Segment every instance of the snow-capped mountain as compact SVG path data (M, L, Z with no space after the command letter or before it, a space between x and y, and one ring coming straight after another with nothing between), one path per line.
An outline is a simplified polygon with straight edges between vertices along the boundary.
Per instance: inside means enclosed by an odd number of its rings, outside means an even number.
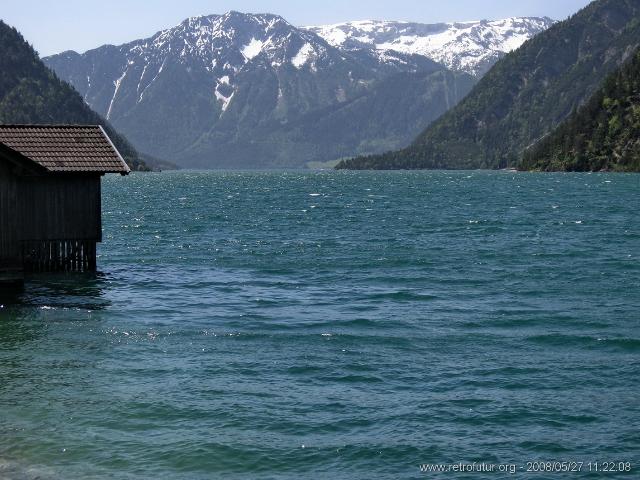
M202 74L201 80L211 84L213 97L220 106L220 116L227 110L236 92L239 78L253 70L262 69L272 71L287 70L303 70L313 72L329 68L342 60L342 56L313 33L296 29L277 15L246 15L236 12L224 14L190 18L173 28L160 32L148 39L138 40L118 47L105 46L81 55L74 52L66 52L44 60L63 77L71 81L83 94L87 102L106 114L107 119L117 118L122 112L142 103L159 82L165 81L177 73L192 78Z
M550 27L555 22L547 17L514 17L500 20L453 23L425 24L407 22L366 20L305 28L323 37L330 44L336 47L349 50L371 48L385 54L392 52L421 55L438 62L455 71L463 71L476 76L484 74L501 56L521 46L525 41Z
M361 36L337 45L312 30L293 26L280 16L269 14L245 14L231 11L225 14L189 18L180 24L150 37L119 46L107 45L84 53L66 52L43 59L45 63L77 89L92 108L103 115L143 151L184 165L204 167L229 166L299 166L311 161L324 161L362 153L372 153L405 145L432 121L464 97L477 80L465 73L453 72L423 54L421 50L372 48ZM354 40L370 47L359 49Z

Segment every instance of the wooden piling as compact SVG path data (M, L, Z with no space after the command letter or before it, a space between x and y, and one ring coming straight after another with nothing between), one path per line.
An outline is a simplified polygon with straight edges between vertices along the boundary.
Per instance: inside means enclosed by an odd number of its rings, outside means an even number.
M96 271L96 242L88 240L53 240L23 241L22 256L25 271L41 273L44 272L92 272Z

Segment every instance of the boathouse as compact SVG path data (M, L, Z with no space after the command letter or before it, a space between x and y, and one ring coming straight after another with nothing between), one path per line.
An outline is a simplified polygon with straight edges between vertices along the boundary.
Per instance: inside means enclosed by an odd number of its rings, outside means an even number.
M46 272L61 271L96 271L96 243L102 241L101 210L101 177L106 173L128 174L130 170L101 126L43 125L0 125L0 280L18 276L24 271Z

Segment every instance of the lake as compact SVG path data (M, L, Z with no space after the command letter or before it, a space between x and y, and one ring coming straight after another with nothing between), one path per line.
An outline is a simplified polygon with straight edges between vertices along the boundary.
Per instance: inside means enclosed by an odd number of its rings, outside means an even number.
M105 176L103 183L104 243L99 246L98 276L33 276L20 297L2 296L0 311L0 479L162 478L183 479L300 478L361 479L435 478L419 470L422 464L472 463L517 464L520 472L532 461L571 461L588 462L632 462L638 476L640 446L640 176L620 174L545 174L500 172L181 172ZM498 473L448 474L436 478L500 479ZM633 474L607 473L606 478L632 478ZM554 473L533 474L525 478L556 478Z

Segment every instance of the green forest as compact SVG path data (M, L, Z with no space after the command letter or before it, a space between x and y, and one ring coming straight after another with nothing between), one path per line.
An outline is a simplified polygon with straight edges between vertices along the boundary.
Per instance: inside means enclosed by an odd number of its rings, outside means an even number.
M625 171L640 171L640 48L628 63L608 78L601 89L586 104L573 114L553 133L525 151L521 168L529 170L556 171L597 171L602 170Z

